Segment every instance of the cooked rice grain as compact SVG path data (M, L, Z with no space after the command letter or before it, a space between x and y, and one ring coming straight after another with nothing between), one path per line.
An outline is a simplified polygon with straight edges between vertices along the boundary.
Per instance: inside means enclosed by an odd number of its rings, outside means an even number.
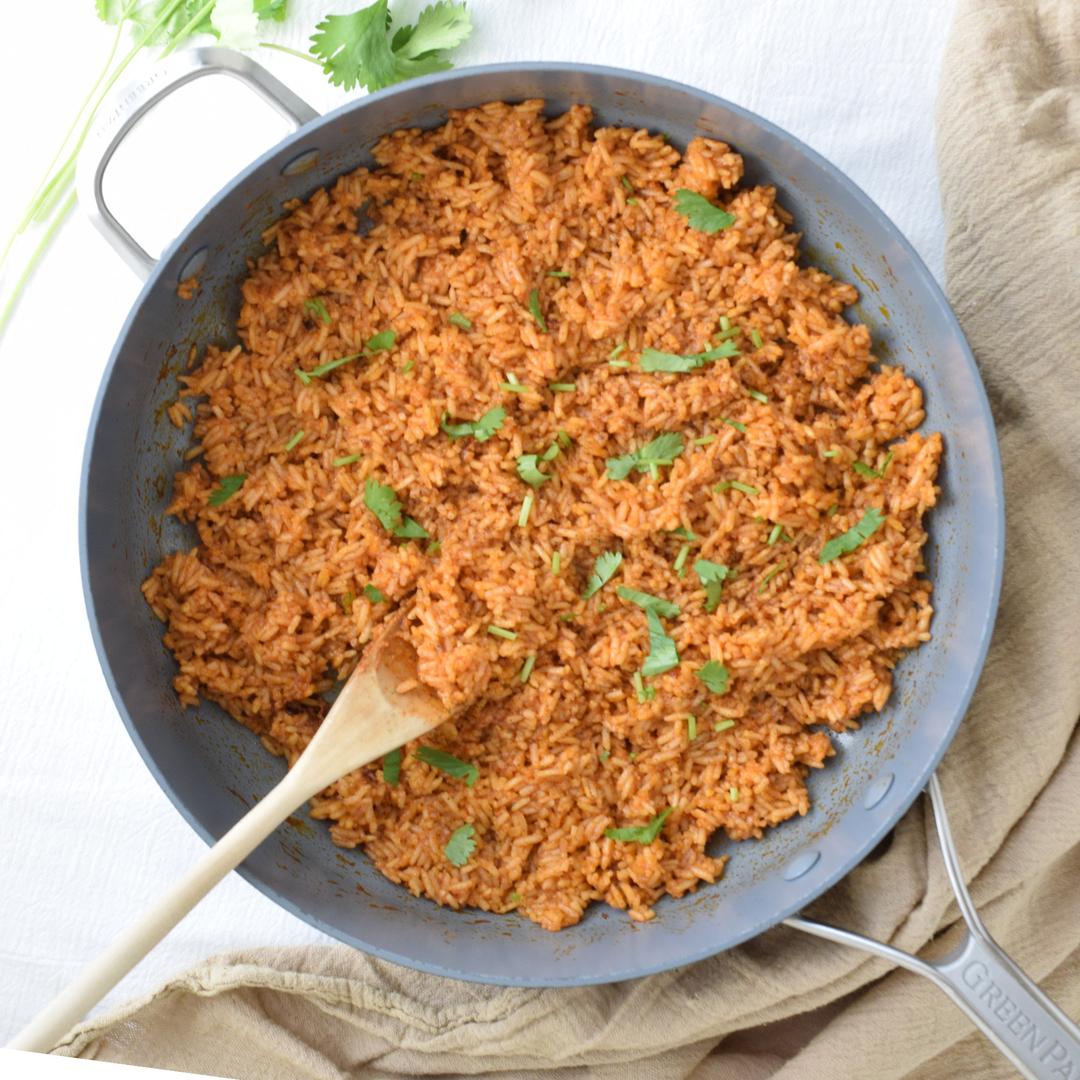
M184 704L212 699L293 762L318 726L329 692L398 603L413 597L411 632L421 675L457 713L426 741L480 767L472 789L406 754L398 787L386 785L377 764L351 773L313 800L313 815L331 821L336 844L362 847L386 876L447 906L520 911L549 930L571 925L598 899L646 921L662 894L681 895L721 876L724 860L705 853L714 832L745 839L808 809L805 775L832 754L830 737L886 703L897 658L928 638L930 584L922 577L923 513L934 503L941 436L916 433L924 415L920 388L897 367L875 365L866 328L843 321L856 289L797 263L798 237L770 187L739 188L743 160L722 143L696 138L683 154L647 131L592 127L584 106L548 120L536 101L458 111L436 131L397 131L376 146L377 170L360 169L288 208L244 283L238 347L211 347L184 382L183 397L197 400L194 433L202 457L176 476L170 512L198 527L198 545L165 558L143 587L180 667L174 686ZM682 658L678 668L648 682L656 696L640 703L631 682L649 648L644 612L616 596L620 583L676 601L682 615L664 622ZM619 342L631 361L646 346L682 354L708 349L722 315L741 328L741 355L684 375L646 374L606 362ZM395 540L363 505L365 478L389 484L440 545ZM607 478L605 463L668 430L683 433L687 449L658 477ZM693 230L672 208L680 186L719 201L738 220L715 236ZM818 552L873 505L887 514L884 526L854 553L823 566ZM561 430L573 439L534 492L519 479L514 458L545 450ZM304 384L293 373L358 351L372 335L393 328L396 346ZM475 419L502 404L507 421L489 441L447 438L439 419ZM691 564L702 557L737 569L712 615ZM644 824L669 805L674 810L650 846L605 839L605 828ZM608 549L625 555L617 576L586 603L580 598L597 556ZM442 848L462 823L475 825L476 854L458 869ZM712 695L693 673L711 658L729 667L730 691ZM217 507L207 501L222 476L245 474L242 490ZM852 462L880 463L886 443L895 455L883 480L858 475ZM685 540L678 527L696 535L682 577L672 567ZM725 479L755 486L757 496L712 489ZM535 287L549 333L541 333L527 302ZM527 525L517 525L524 495L535 494ZM373 604L362 589L373 583L390 602ZM510 376L531 389L525 394L499 389ZM484 632L490 623L516 632L511 641ZM530 654L537 660L526 685L517 677ZM303 307L318 296L331 323ZM549 393L549 382L575 382L574 392ZM774 523L793 539L767 544ZM697 739L688 741L687 714L697 717ZM473 323L469 331L448 320L457 311ZM282 447L302 428L305 439L288 453Z

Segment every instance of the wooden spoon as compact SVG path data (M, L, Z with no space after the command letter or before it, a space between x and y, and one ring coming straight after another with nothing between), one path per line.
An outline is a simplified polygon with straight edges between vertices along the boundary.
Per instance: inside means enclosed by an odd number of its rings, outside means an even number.
M416 679L416 654L403 635L405 613L398 612L372 641L310 743L284 778L198 861L189 873L92 963L8 1044L11 1049L47 1052L218 883L309 798L349 772L375 760L446 721L448 713L432 692ZM398 686L409 688L399 694Z

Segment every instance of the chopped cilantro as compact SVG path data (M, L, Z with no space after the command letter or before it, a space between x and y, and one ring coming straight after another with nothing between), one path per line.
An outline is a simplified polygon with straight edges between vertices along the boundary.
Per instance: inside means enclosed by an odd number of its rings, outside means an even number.
M774 546L778 541L789 542L793 539L783 529L781 523L776 523L770 532L767 541L767 546Z
M528 308L541 333L545 334L549 331L540 306L539 289L533 288L530 292L528 298Z
M505 409L501 406L496 406L482 415L478 420L455 423L448 423L445 413L440 423L441 430L451 438L454 439L472 436L479 442L485 442L501 429L506 415Z
M733 428L741 433L745 433L747 429L746 425L733 419L726 418L722 418L723 423Z
M727 480L715 485L713 490L716 492L722 492L733 489L749 496L757 496L760 492L758 488L740 481L734 480Z
M365 483L364 498L365 505L388 531L401 538L426 538L430 535L413 518L403 517L401 505L393 489L387 485L383 485L370 476Z
M536 654L529 654L526 658L518 675L519 681L523 684L528 682L536 662Z
M536 454L527 454L519 456L516 460L516 469L520 478L526 483L535 488L539 487L545 482L551 479L549 475L540 470L539 465L540 457Z
M447 858L454 866L461 867L467 863L475 851L476 842L474 838L476 830L472 824L464 824L452 832L443 850Z
M632 471L649 472L654 479L658 478L660 466L671 466L684 449L684 442L681 434L668 432L660 435L636 450L616 458L607 459L607 472L609 477L617 480L626 479Z
M548 388L553 392L571 393L577 391L577 384L574 382L551 382Z
M499 384L500 389L506 392L526 394L531 392L531 388L528 386L519 382L514 376L510 376L508 380Z
M438 540L431 540L426 549L426 555L433 556L437 554L441 551L441 542Z
M757 590L758 595L764 593L767 587L776 575L786 568L787 562L784 560L768 572L762 580Z
M752 343L755 349L760 349L764 343L760 333L756 328L752 328L749 335Z
M382 775L384 782L390 786L395 786L399 783L402 760L402 748L397 748L384 755L382 762Z
M598 754L598 757L601 762L605 762L609 759L611 755L611 751L608 749L601 749Z
M609 360L607 365L613 368L629 368L631 363L627 360L623 360L618 359L614 360Z
M688 714L687 719L687 726L688 740L692 742L697 738L698 731L697 724L697 720L696 716L692 714Z
M633 193L634 189L626 174L620 175L620 182L626 192Z
M487 631L490 635L507 640L516 640L518 636L516 632L494 624L489 624Z
M656 676L675 668L679 663L679 657L675 641L666 633L656 609L649 607L646 611L646 618L649 634L650 650L642 666L642 674L646 677Z
M699 538L692 531L683 526L678 527L669 531L670 535L676 536L688 541L695 541Z
M830 518L835 515L838 509L838 504L834 503L827 509L826 513L826 517Z
M606 551L596 558L593 572L589 578L582 599L587 600L597 593L615 575L623 561L623 555L618 552Z
M479 769L476 764L464 761L440 749L428 746L421 746L416 750L415 755L417 759L455 778L464 780L466 787L472 788L479 776Z
M838 456L841 450L835 449L831 449L822 452L822 456L826 458L832 458Z
M728 795L729 802L739 802L740 794L738 787L733 786L729 788Z
M684 576L685 570L685 566L691 545L688 541L682 545L673 564L673 568L680 578Z
M371 354L389 350L394 344L396 340L396 332L392 330L386 330L372 336L365 344L364 351Z
M876 469L860 461L853 462L852 469L861 475L876 479L880 479L884 478L886 472L894 456L892 452L888 452L880 470Z
M423 174L418 171L412 171L409 175L409 180L415 182L423 179Z
M676 190L675 201L675 211L686 218L691 228L711 234L715 233L731 226L736 220L735 216L715 205L699 193L683 188Z
M545 276L562 279L567 279L571 277L570 272L563 270L548 270L545 272Z
M239 491L246 481L246 474L235 474L222 477L218 483L218 487L211 492L208 498L208 504L212 506L219 506L228 500Z
M677 617L680 613L680 606L666 599L626 586L618 586L617 595L621 598L640 607L647 612L654 611L659 615L668 618Z
M332 467L337 468L349 465L355 463L360 460L361 456L360 454L353 454L337 458L332 460Z
M766 403L770 400L768 395L760 391L753 388L745 388L745 392L753 399L761 403Z
M305 436L305 431L302 429L296 432L283 447L284 452L289 452L297 446Z
M673 807L668 806L644 826L617 828L608 828L604 830L605 837L621 842L633 842L646 845L652 843L658 836L665 821L672 811Z
M517 521L518 526L523 528L527 525L534 502L534 493L528 492L524 497Z
M719 604L722 593L723 583L731 573L730 569L725 565L703 559L695 560L693 567L706 593L706 599L705 610L710 613L714 611Z
M730 729L734 727L737 721L729 718L726 718L718 721L714 724L714 731L719 733Z
M730 674L725 665L713 660L709 660L700 668L695 671L696 678L704 684L713 694L722 695L728 692L729 686Z
M885 517L879 509L871 507L864 514L858 523L841 535L833 538L824 545L818 559L820 564L825 564L855 550L873 535L884 523Z
M376 587L370 583L365 585L362 591L372 604L377 604L385 602L386 598L384 594Z
M415 367L415 359L410 359L401 367L401 373L404 375L408 375Z
M706 446L717 440L717 435L709 434L694 439L694 445L701 447Z
M650 348L643 349L639 359L640 370L649 373L656 372L685 373L704 367L707 363L720 358L731 358L739 355L738 347L733 341L727 341L718 346L696 354L684 355L663 352Z
M638 206L638 200L634 197L630 197L626 199L626 204L629 206Z
M556 549L552 554L551 559L551 571L553 575L558 575L561 568L561 553Z
M341 601L343 610L346 615L350 614L355 600L355 594L350 590L343 594Z
M614 347L609 354L607 359L610 361L615 361L627 347L626 342L621 342Z
M329 325L332 320L330 315L321 299L317 298L313 298L305 301L303 306L305 311L313 312L324 324Z
M473 329L473 324L470 319L460 312L454 312L449 315L448 320L450 323L465 331Z
M638 702L641 703L651 700L656 697L656 691L654 688L645 686L641 671L635 671L632 680Z

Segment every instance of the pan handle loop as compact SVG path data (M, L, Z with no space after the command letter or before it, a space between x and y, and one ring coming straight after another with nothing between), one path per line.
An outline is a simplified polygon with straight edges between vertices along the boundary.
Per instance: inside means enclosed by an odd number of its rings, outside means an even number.
M1064 1077L1080 1077L1080 1028L1060 1010L994 941L980 919L964 882L936 774L928 785L937 834L950 884L968 931L963 943L938 961L927 961L865 936L801 917L784 919L786 926L887 959L892 963L932 980L975 1024L1024 1077L1034 1080L1060 1080Z
M203 47L177 52L144 78L126 86L102 113L98 128L79 155L77 175L78 201L93 223L125 261L144 280L155 267L157 260L148 253L119 222L105 202L102 185L104 173L115 152L136 123L159 102L181 86L205 75L224 74L236 78L248 86L297 128L317 118L319 114L266 70L242 54L220 47Z

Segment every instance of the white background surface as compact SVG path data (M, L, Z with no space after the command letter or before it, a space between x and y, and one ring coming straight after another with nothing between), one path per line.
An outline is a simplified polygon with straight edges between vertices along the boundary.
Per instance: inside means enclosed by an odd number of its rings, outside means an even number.
M140 284L82 217L73 217L31 285L0 347L0 392L3 396L3 526L0 530L0 1043L196 858L202 845L159 790L126 735L100 673L83 608L77 547L77 486L87 423L102 369ZM906 234L940 280L942 235L933 152L934 97L951 2L927 0L470 0L477 31L457 56L459 65L534 59L588 61L639 69L698 85L758 112L809 143L859 183ZM0 46L0 100L4 104L0 236L5 237L108 51L112 31L95 20L92 0L6 7ZM180 229L190 210L274 138L272 128L236 100L180 99L176 102L199 115L200 146L176 146L152 120L128 159L134 174L116 182L118 216L164 238ZM240 947L328 941L232 875L106 1000L109 1004L144 992L210 954ZM345 100L313 65L265 49L256 57L320 111ZM351 10L365 3L292 0L289 24L269 37L302 47L320 12ZM422 5L414 0L395 0L394 8L412 14Z

